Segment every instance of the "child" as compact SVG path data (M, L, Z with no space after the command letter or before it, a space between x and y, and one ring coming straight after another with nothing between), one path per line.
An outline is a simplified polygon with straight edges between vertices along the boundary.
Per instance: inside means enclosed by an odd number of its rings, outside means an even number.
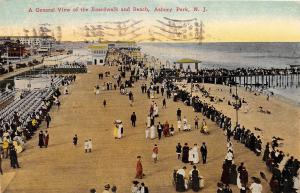
M182 147L180 143L178 143L178 145L176 147L176 152L178 159L180 159L182 150Z
M88 140L85 140L84 145L85 153L87 153L89 148L89 144Z
M153 150L152 158L154 159L154 163L156 163L158 158L158 149L157 144L155 144Z
M106 107L106 100L103 101L103 106Z
M91 139L89 139L88 144L88 150L90 154L92 150L92 143Z
M173 123L170 128L170 135L173 136L174 134L174 130Z
M181 122L182 121L178 120L178 129L179 133L181 129Z

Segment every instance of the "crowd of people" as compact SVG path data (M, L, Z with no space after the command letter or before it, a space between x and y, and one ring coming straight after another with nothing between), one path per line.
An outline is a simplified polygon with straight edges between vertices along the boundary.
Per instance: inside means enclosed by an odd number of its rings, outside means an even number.
M196 96L191 97L189 92L180 89L173 84L173 92L175 92L174 101L180 100L186 104L193 107L195 112L200 112L208 119L216 123L219 127L223 129L225 134L227 137L228 144L232 144L231 142L232 138L245 145L245 147L254 152L256 156L260 156L262 149L262 141L259 135L255 135L251 130L239 125L233 126L231 122L231 118L227 116L213 106L201 100L200 97ZM295 192L294 184L299 182L298 177L299 161L291 157L288 162L285 159L286 166L284 166L282 171L278 169L278 164L282 162L283 158L287 156L281 151L275 149L278 147L278 140L275 136L272 145L272 152L267 144L264 154L264 160L269 169L273 173L272 178L269 183L271 188L271 191L275 193L284 192ZM229 191L229 184L237 184L241 192L246 192L246 190L250 189L254 192L261 192L262 190L259 178L254 178L252 184L248 187L248 173L243 163L236 171L236 166L233 162L234 155L233 154L233 148L229 148L227 151L226 158L223 165L223 170L221 180L222 183L219 183L218 189L223 191L224 193ZM199 89L203 96L210 99L213 98L207 90L203 87ZM180 117L180 113L177 112L177 117Z
M59 87L58 87L51 83L52 94L46 98L41 98L41 104L38 109L34 109L26 115L19 114L16 110L11 118L12 119L0 119L0 156L5 159L10 158L11 168L20 168L17 154L22 152L25 148L26 141L30 140L33 136L38 130L43 121L47 122L46 123L46 128L49 128L51 120L51 115L50 117L49 112L52 106L55 105L59 106L60 103L58 98L61 94ZM39 133L38 147L43 148L47 148L49 143L49 134L47 130L43 131L41 130ZM61 86L66 86L70 84L75 81L76 77L74 74L70 76L65 76L61 81ZM3 173L2 170L1 168L1 173Z

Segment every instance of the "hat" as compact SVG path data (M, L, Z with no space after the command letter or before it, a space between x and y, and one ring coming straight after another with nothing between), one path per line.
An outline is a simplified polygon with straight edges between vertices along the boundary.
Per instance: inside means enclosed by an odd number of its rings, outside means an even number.
M94 188L90 190L90 193L96 193L96 190Z
M131 182L135 185L139 184L139 182L135 180L136 181Z
M107 184L104 186L105 190L109 190L110 189L110 185L108 184Z

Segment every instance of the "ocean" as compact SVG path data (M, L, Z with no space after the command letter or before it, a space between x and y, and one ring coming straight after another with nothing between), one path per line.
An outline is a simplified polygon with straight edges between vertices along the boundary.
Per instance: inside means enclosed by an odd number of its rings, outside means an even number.
M166 62L172 63L178 59L187 58L196 59L201 61L200 67L207 68L225 68L232 69L240 67L250 67L273 68L287 68L291 65L300 65L300 42L273 42L267 43L263 42L227 43L201 43L203 44L195 43L140 43L139 45L144 53L148 55L161 59L162 64L166 64ZM292 87L294 88L281 89L269 89L275 94L297 103L300 104L300 88Z

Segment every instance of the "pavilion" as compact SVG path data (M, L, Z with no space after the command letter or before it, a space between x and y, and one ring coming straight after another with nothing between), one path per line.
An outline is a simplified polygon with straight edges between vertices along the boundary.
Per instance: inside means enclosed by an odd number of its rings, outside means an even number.
M201 61L193 59L188 58L184 58L179 60L178 60L174 62L174 68L177 69L181 69L185 71L188 71L189 70L193 72L197 71L199 69L199 65L201 62Z

